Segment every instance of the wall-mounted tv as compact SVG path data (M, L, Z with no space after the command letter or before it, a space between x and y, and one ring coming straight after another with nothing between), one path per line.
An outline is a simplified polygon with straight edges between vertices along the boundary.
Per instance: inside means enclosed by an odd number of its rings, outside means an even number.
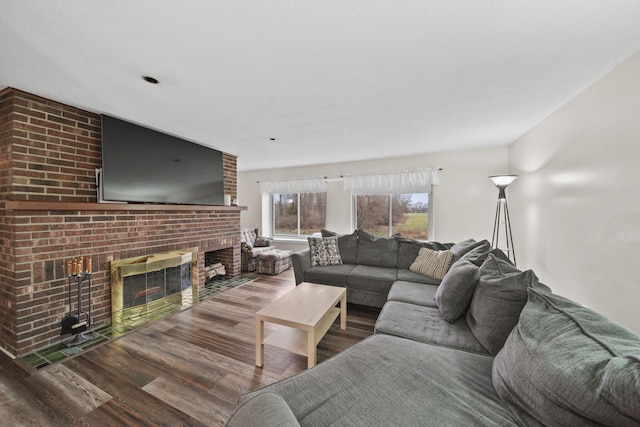
M143 203L173 204L224 205L224 193L222 152L202 145L106 115L101 115L102 135L102 168L99 181L101 201Z

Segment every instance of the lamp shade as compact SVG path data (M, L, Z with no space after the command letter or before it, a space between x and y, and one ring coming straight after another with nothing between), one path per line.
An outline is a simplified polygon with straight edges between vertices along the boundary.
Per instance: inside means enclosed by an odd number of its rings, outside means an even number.
M515 180L518 176L516 175L508 175L504 174L506 175L499 175L489 176L489 177L497 187L505 187L507 186Z

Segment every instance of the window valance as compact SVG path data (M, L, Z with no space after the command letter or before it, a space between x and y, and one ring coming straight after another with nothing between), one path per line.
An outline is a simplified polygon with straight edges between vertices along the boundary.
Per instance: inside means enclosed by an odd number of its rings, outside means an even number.
M324 177L308 177L304 178L273 181L261 181L259 185L261 193L280 194L303 193L323 192L326 191L326 183Z
M429 192L432 185L439 185L440 181L439 172L439 168L419 168L421 169L405 170L351 174L345 174L343 177L344 190L350 190L354 194L397 194L420 193Z

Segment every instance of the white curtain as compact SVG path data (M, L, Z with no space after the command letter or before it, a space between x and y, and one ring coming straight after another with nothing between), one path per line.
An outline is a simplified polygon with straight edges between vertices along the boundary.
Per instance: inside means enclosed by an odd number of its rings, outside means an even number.
M349 190L354 194L397 194L420 193L429 192L432 185L439 185L440 181L439 172L439 168L422 168L418 169L353 174L347 174L343 176L344 191Z
M324 177L309 177L305 178L274 181L261 181L259 185L261 193L279 194L302 193L322 192L326 191L326 183Z

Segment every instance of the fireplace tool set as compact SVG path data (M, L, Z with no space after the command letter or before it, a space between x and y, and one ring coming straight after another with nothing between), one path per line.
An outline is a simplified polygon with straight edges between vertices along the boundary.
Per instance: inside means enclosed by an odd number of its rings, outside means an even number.
M89 257L81 257L66 261L66 271L68 278L68 283L69 313L61 320L61 335L69 334L73 334L74 338L67 342L65 346L70 347L78 345L93 339L93 334L89 333L83 333L90 327L91 321L91 287L92 259ZM88 286L89 312L83 312L82 305L82 284L86 281ZM76 283L77 291L77 312L72 311L72 285Z

